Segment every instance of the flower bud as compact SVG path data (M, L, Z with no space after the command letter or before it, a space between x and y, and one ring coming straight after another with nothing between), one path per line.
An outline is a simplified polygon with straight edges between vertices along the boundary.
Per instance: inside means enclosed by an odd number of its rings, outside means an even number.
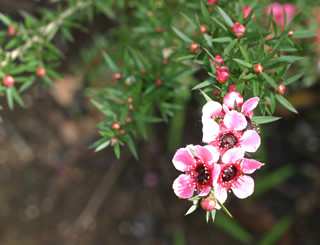
M253 71L258 74L262 72L263 72L264 68L261 64L255 64L253 67Z
M226 83L229 77L229 71L227 67L223 66L218 68L215 75L216 75L216 80L221 84L222 84Z
M112 129L119 130L120 129L120 125L119 122L116 122L112 123L112 127L111 125Z
M216 0L207 0L208 5L212 5L216 4Z
M217 55L218 56L214 56L214 57L219 64L222 65L224 64L224 61L222 57ZM215 59L211 59L211 60L214 65L217 70L219 67L214 60Z
M113 78L116 80L121 80L121 74L118 72L117 72L113 74Z
M288 37L292 37L294 34L293 30L290 30L288 33Z
M283 95L284 94L286 90L286 86L280 83L278 85L279 90L275 90L276 93L280 95Z
M199 53L200 51L200 45L197 43L193 42L190 46L190 51L193 53Z
M234 22L234 26L232 27L230 27L230 31L234 33L236 37L240 38L241 37L243 36L246 31L246 27L241 24L237 22Z
M208 33L208 27L205 25L200 25L200 29L203 34ZM198 31L196 28L195 33L195 35L198 39L199 37Z
M211 210L215 209L216 205L217 201L216 203L216 198L214 197L209 197L200 201L202 202L200 204L202 208L206 211L213 211Z
M241 7L240 10L241 13L244 9L244 12L243 19L246 19L249 15L252 10L251 7L247 6L243 7ZM253 19L254 15L254 13L252 16Z
M3 78L3 82L4 86L9 87L13 86L15 82L14 78L12 76L8 75Z
M38 67L36 71L36 75L41 78L45 76L46 75L46 71L45 68L41 67Z

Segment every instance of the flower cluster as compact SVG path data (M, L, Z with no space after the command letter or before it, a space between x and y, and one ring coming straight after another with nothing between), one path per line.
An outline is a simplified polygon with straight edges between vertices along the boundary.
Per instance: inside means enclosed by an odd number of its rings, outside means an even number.
M176 195L180 198L193 200L196 207L200 204L204 210L209 211L219 209L222 207L226 210L223 205L227 198L227 193L231 191L239 198L243 199L251 195L254 190L254 181L249 175L264 165L260 162L252 159L245 158L245 152L254 152L260 147L260 139L258 126L252 121L253 111L259 103L259 98L255 97L251 98L244 102L242 95L235 90L235 85L231 85L228 91L224 97L222 105L214 101L208 101L203 107L202 112L203 136L202 141L207 145L188 145L184 148L178 149L173 158L173 163L176 169L183 172L173 183L173 189Z

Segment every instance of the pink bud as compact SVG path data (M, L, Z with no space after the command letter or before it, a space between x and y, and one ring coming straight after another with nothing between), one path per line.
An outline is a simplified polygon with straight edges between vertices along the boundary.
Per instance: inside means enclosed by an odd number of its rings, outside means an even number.
M244 8L244 11L243 19L246 19L252 10L251 7L247 6L243 7L240 8L240 12L242 12Z
M223 66L218 68L215 75L216 75L216 78L219 83L222 84L226 83L229 77L229 72L227 67Z
M223 65L224 63L223 58L222 57L217 55L218 56L214 56L214 57L219 64ZM213 59L211 59L211 60L217 70L219 67Z
M207 2L209 5L213 5L216 4L216 0L207 0Z
M236 84L233 84L229 86L228 91L229 92L235 91L236 87Z
M246 31L246 27L241 24L237 22L234 22L234 26L232 27L230 27L230 31L234 33L236 36L237 37L239 38L243 36Z

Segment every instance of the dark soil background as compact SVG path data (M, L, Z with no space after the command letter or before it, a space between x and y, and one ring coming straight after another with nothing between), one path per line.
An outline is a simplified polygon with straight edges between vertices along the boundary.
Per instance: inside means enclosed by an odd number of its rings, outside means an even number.
M26 106L22 108L18 106L12 111L8 110L4 97L0 102L5 109L0 112L4 120L0 125L0 244L7 245L98 245L102 244L119 245L125 244L158 245L173 244L177 245L210 244L243 244L223 229L221 223L207 225L205 221L205 213L199 210L188 216L183 216L192 203L177 198L171 188L173 180L179 175L171 163L173 153L167 151L168 125L160 124L152 126L153 135L151 139L145 142L137 142L140 160L136 161L125 147L120 160L116 160L111 148L97 153L87 147L99 138L94 127L101 117L90 105L85 95L79 74L66 74L67 70L60 69L66 77L56 82L57 90L43 88L40 83L35 85L23 95ZM252 175L257 183L266 176L285 166L292 166L294 173L272 189L244 200L235 199L231 193L227 206L238 223L252 235L251 244L259 244L264 235L274 227L281 218L288 216L292 220L287 231L273 244L298 244L315 245L320 243L320 122L319 97L320 89L319 84L307 90L293 91L288 99L297 107L300 115L294 115L280 108L275 114L284 118L279 121L262 127L263 144L258 155L266 164L263 169ZM186 106L187 115L181 147L189 143L200 142L201 136L201 124L198 112L202 105L193 99ZM14 1L14 6L8 2L0 0L0 10L16 16L18 6L32 12L35 6L33 1ZM86 40L81 37L81 42L63 48L69 51L68 59L77 59L75 48L80 48ZM221 211L216 220L225 215ZM96 23L102 22L99 16Z

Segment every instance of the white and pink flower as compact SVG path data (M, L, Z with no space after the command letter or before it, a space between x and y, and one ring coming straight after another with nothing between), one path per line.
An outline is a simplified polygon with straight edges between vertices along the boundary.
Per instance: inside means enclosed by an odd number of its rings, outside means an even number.
M215 196L220 202L224 202L227 198L227 192L231 190L238 198L242 199L247 197L251 195L254 191L254 180L250 177L245 174L251 174L265 164L258 161L252 159L248 159L244 158L244 151L240 149L233 149L226 152L222 158L222 162L220 165L220 171L219 176L217 182L213 182Z
M212 146L215 147L220 154L223 155L229 150L235 148L240 148L247 152L255 152L260 145L261 140L259 134L254 130L248 129L248 122L246 118L243 114L233 110L227 112L220 124L220 125L215 121L207 117L202 117L203 129L203 142L207 143ZM207 111L207 115L209 114Z
M174 156L172 161L176 169L184 173L179 176L173 183L173 189L176 195L180 198L191 198L196 190L199 196L207 196L210 192L212 188L212 183L217 181L218 174L220 171L220 166L217 162L219 158L219 153L211 146L188 145L186 148L182 148L178 149ZM193 153L190 153L192 149Z
M275 22L279 25L283 26L284 24L284 11L286 12L287 20L287 25L291 22L293 18L296 13L296 7L292 4L288 3L282 4L276 2L271 4L270 4L266 10L266 12L269 16L271 13L271 9L273 12L273 18Z

